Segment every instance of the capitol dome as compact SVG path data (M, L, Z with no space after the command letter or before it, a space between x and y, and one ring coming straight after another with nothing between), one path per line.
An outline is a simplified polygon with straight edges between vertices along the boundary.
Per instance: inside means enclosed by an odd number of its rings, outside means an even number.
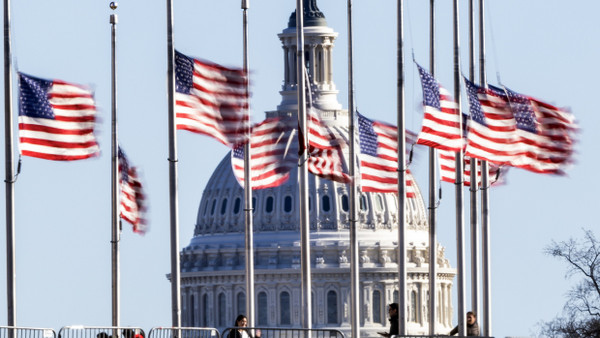
M238 314L245 314L245 237L244 192L231 170L231 158L229 153L217 166L203 192L198 211L193 238L180 254L181 264L182 326L229 328ZM281 186L253 191L255 327L301 327L301 294L299 192L297 170L291 170L289 179ZM308 184L313 328L334 328L350 334L350 289L349 186L309 174ZM361 336L377 336L375 332L388 330L387 304L397 301L399 289L398 281L397 246L398 194L365 192L358 199L359 206L357 232L360 262L359 267ZM326 25L325 18L314 1L305 1L305 17L312 17L305 29L305 38L310 84L313 89L313 105L318 108L323 122L347 135L348 112L337 101L337 91L333 82L331 58L336 33ZM428 332L429 249L428 216L420 190L415 183L415 197L406 199L407 247L407 298L407 328L409 334L424 334ZM295 12L287 28L280 34L285 58L284 81L281 92L282 100L275 111L266 112L267 117L297 115L295 67ZM444 248L438 245L437 253L436 316L438 333L446 333L452 328L452 281L456 273L444 256ZM344 160L348 163L348 154L344 153Z

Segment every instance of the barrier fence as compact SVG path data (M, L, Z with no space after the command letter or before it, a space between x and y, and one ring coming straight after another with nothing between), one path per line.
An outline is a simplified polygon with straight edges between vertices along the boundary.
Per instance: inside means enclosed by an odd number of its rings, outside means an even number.
M271 338L304 338L308 337L313 338L345 338L345 335L341 331L333 329L313 329L291 328L268 328L258 327L256 328L242 328L248 332L250 337ZM224 330L222 334L222 338L238 338L242 335L236 335L234 331L241 329L232 327ZM259 330L261 334L258 334Z
M0 326L0 338L56 338L56 334L54 330L47 328L38 328L18 327L14 327Z
M145 338L145 334L144 330L138 327L115 327L109 326L105 327L99 326L96 327L92 326L82 326L68 326L62 327L59 331L58 338Z
M189 327L169 328L165 328L159 327L157 328L152 328L149 333L148 338L220 338L221 336L216 328L203 328Z

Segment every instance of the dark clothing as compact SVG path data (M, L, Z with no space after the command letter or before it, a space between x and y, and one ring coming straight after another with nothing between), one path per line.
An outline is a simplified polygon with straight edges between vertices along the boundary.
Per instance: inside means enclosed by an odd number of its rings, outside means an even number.
M243 336L241 332L240 333L238 329L232 329L231 331L230 329L228 336L227 334L227 338L242 338ZM255 337L251 335L249 330L245 330L248 335L249 338L260 338L260 336L257 336Z
M390 328L389 335L399 335L399 329L398 316L396 315L397 316L393 316L389 319L390 323Z
M467 324L466 331L466 335L469 336L480 336L480 330L477 322L476 322L471 325ZM451 336L454 335L458 333L458 326L455 326L450 333Z

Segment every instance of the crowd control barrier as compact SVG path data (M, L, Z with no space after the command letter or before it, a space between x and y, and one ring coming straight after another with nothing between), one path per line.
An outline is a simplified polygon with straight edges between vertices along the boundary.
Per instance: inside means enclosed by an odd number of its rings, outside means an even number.
M304 338L308 337L313 338L346 338L342 331L334 329L314 329L292 328L271 328L255 327L253 328L243 328L249 331L252 337L256 337L257 330L260 330L260 338ZM224 330L222 334L222 338L227 338L232 330L236 330L240 328L231 327Z
M59 331L58 338L145 338L145 334L144 330L138 327L113 327L109 326L105 327L99 326L83 326L80 325L76 326L68 326L62 327Z
M154 327L149 332L148 338L220 338L221 336L216 328L181 327Z
M0 326L0 338L56 338L56 333L53 329L45 328L16 327Z

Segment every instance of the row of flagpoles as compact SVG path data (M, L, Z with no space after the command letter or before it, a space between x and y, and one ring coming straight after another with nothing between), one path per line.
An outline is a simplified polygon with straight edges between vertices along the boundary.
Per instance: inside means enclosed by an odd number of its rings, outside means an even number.
M172 320L173 327L181 326L179 247L177 130L186 130L207 135L232 148L232 169L244 186L247 308L250 326L254 326L252 190L281 184L290 170L299 162L302 296L302 322L304 328L311 328L311 305L310 250L308 216L308 173L350 184L351 314L352 336L359 336L358 202L359 190L377 192L395 192L399 193L398 254L400 335L406 335L406 292L407 274L405 261L406 243L406 198L413 197L405 155L407 132L404 121L404 83L403 0L398 0L398 102L397 127L371 120L356 112L354 103L352 1L348 0L348 119L349 139L345 141L322 124L306 94L303 16L307 0L296 0L298 133L298 157L289 156L288 144L274 143L271 157L255 171L252 156L261 150L254 142L275 135L294 136L293 124L283 118L269 119L251 128L248 104L249 99L247 28L248 0L242 0L244 35L243 69L231 69L209 62L189 57L175 50L173 43L173 0L167 0L167 64L169 163L169 189ZM576 125L570 113L529 96L487 85L484 64L483 11L484 1L480 0L480 86L474 83L473 0L470 0L470 76L464 80L470 107L468 117L461 113L461 81L458 21L458 0L453 1L454 69L454 97L435 80L434 63L435 48L434 0L431 1L430 72L418 65L423 89L424 123L416 142L430 147L429 160L430 290L436 290L437 243L436 238L436 169L439 156L443 181L454 181L456 192L456 233L457 247L459 335L465 334L465 252L463 202L463 186L467 181L470 186L471 227L472 307L477 311L479 301L477 217L477 190L481 189L483 317L484 336L491 336L491 319L489 249L489 173L500 174L502 166L513 166L539 173L560 174L571 161ZM57 80L45 80L19 72L19 134L21 154L51 160L79 160L98 155L99 148L93 135L96 111L93 93L85 87ZM118 144L117 129L116 34L117 15L111 15L112 84L111 125L112 280L113 326L119 326L119 216L132 224L136 232L146 231L144 194L135 167L131 166ZM14 250L14 171L12 137L12 99L9 0L4 0L6 194L8 325L16 326ZM429 301L429 335L435 334L437 300L433 291ZM341 163L341 147L349 147L349 173L344 173ZM277 171L279 176L270 176L271 181L259 181L256 177ZM387 185L373 178L388 175ZM361 146L373 141L369 148ZM361 147L355 153L355 143ZM462 169L468 159L469 167Z

